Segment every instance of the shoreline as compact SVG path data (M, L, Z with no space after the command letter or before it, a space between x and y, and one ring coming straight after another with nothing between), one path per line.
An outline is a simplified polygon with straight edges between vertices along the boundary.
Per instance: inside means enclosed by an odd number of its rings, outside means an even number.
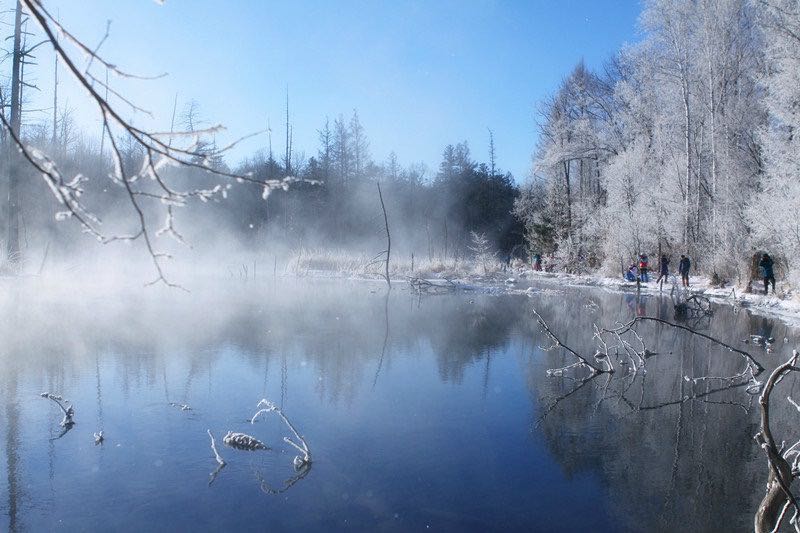
M430 272L420 272L415 276L392 276L392 283L400 286L409 285L412 280L421 280L431 284L431 294L435 294L437 289L481 292L497 294L517 294L530 296L535 293L538 285L583 288L597 288L619 293L640 293L650 295L668 295L679 281L674 275L670 276L669 283L665 283L663 289L653 281L641 283L637 289L636 283L618 278L592 274L581 275L517 269L511 269L505 272L500 271L484 276L463 274L458 276L446 277ZM722 304L749 310L760 315L780 319L789 325L800 327L800 301L791 294L782 298L777 295L766 295L758 293L746 293L738 287L712 287L709 279L701 276L690 277L689 293L705 296L716 304ZM325 271L308 271L296 278L308 277L386 283L383 278L367 276L349 276L344 273Z

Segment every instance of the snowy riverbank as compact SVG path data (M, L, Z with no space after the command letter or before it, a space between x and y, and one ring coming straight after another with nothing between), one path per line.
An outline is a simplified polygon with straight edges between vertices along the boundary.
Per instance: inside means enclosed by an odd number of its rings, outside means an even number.
M424 284L423 291L433 293L454 290L502 294L534 294L544 287L551 290L557 287L594 287L616 292L640 292L644 294L669 296L673 290L673 285L677 280L672 279L662 287L653 281L638 285L619 278L608 277L597 274L577 275L563 273L541 272L524 269L510 269L485 275L465 274L449 277L432 274L417 276L392 277L393 284ZM745 292L739 287L713 287L707 277L692 277L689 292L705 296L716 303L731 305L738 308L747 308L759 314L776 317L794 325L800 325L800 299L791 292L778 295ZM342 273L336 274L318 271L306 274L315 277L340 277ZM374 276L358 276L349 278L375 282L381 279Z
M669 295L674 287L680 286L680 280L673 274L662 287L654 281L638 285L618 277L607 277L598 272L580 275L557 272L534 271L529 266L520 264L503 270L501 264L493 261L485 263L462 259L450 261L437 261L419 260L415 263L407 260L391 260L389 272L393 283L422 283L425 292L438 292L452 290L478 291L496 293L535 293L538 286L545 285L551 288L555 286L596 287L614 291ZM691 293L704 295L715 302L750 309L761 314L779 317L788 322L800 325L800 295L782 286L778 295L763 295L760 283L754 283L755 293L746 293L743 288L731 286L713 287L709 278L702 276L691 276L689 289ZM369 280L383 280L385 262L366 257L356 257L343 253L302 250L287 262L286 272L301 277L324 277Z
M775 295L766 295L760 292L746 293L741 287L714 287L706 277L694 276L690 278L689 292L705 296L717 303L732 305L736 307L751 309L759 313L779 317L794 324L800 324L800 301L797 294L790 291ZM591 287L599 287L611 290L628 292L638 290L643 293L652 294L670 294L675 286L680 286L680 280L673 276L662 286L654 281L637 285L621 278L608 277L598 274L576 275L563 273L541 272L527 270L518 272L519 277L529 283L556 284L562 286Z

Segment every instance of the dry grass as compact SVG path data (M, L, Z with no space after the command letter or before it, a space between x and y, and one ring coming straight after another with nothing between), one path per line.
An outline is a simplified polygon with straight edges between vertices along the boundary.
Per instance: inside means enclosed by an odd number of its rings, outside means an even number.
M290 273L302 276L317 273L333 274L345 277L357 277L380 278L384 272L384 255L355 254L338 250L299 249L290 256L287 269ZM390 276L394 278L412 277L451 278L479 277L484 275L484 264L470 259L416 259L412 265L410 257L403 257L390 260ZM491 277L503 273L503 265L498 261L492 261L486 264L486 276Z

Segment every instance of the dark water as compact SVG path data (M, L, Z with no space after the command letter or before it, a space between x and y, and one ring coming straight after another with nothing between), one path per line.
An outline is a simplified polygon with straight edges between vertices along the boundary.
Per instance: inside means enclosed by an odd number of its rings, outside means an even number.
M748 530L764 488L767 464L751 437L757 430L758 402L740 386L703 396L722 382L688 382L683 376L730 376L744 369L742 358L685 333L646 325L639 330L657 356L648 359L647 372L577 381L585 372L550 378L546 370L572 361L559 351L542 351L550 344L530 316L532 303L566 343L593 353L592 324L610 325L639 313L671 319L671 303L665 299L575 289L524 296L464 294L419 298L398 287L386 299L382 285L311 283L281 288L238 285L212 293L143 292L134 297L92 298L78 306L72 300L34 301L24 295L5 297L0 337L0 527L12 530L96 530L167 531L189 530L520 531L697 531ZM775 354L738 341L752 333L794 340L794 333L780 323L719 307L713 318L694 326L750 351L769 368L785 358L792 343L778 342ZM314 460L311 470L298 472L291 466L295 451L280 440L290 434L274 414L251 426L249 422L261 397L277 403L308 440ZM219 442L227 430L248 432L274 448L252 453L230 449ZM38 395L44 391L58 393L74 402L76 425L59 439L61 412L54 403ZM774 431L790 442L800 414L783 404L776 406ZM211 429L228 464L209 485L215 463L206 429ZM794 378L782 382L779 396L800 395ZM107 440L95 447L92 433L103 429ZM187 403L193 409L184 412L168 403Z

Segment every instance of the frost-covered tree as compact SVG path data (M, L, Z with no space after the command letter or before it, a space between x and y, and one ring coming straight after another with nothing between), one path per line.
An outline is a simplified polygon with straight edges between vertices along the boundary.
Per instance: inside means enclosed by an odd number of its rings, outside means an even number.
M764 0L757 3L759 24L763 29L766 49L767 75L763 82L770 121L758 133L762 146L764 173L759 175L758 193L748 205L747 220L751 228L754 245L760 249L776 250L789 268L795 283L800 281L800 267L796 258L800 255L800 220L795 214L800 204L800 140L797 134L800 124L800 7L797 2L785 0Z
M539 215L521 212L525 207L517 205L517 213L527 221L528 229L545 229L531 222L546 220L555 233L555 247L567 264L595 256L616 272L621 261L632 260L638 253L689 253L694 259L694 265L721 278L744 279L749 271L749 258L758 246L767 246L768 230L758 234L765 244L760 245L753 239L758 212L775 211L748 207L756 197L766 199L766 186L775 187L774 178L765 175L765 136L781 138L780 114L764 106L764 50L781 46L786 61L796 61L797 51L787 51L779 39L764 33L769 2L756 5L745 0L646 0L641 17L643 40L625 48L598 75L589 71L581 62L542 107L541 136L534 155L534 176L545 181L539 190L545 201L525 201L532 209L542 209ZM771 63L769 85L794 86L791 81L779 82L780 63ZM791 2L770 12L773 21L787 18ZM774 102L771 106L789 109L787 102Z

